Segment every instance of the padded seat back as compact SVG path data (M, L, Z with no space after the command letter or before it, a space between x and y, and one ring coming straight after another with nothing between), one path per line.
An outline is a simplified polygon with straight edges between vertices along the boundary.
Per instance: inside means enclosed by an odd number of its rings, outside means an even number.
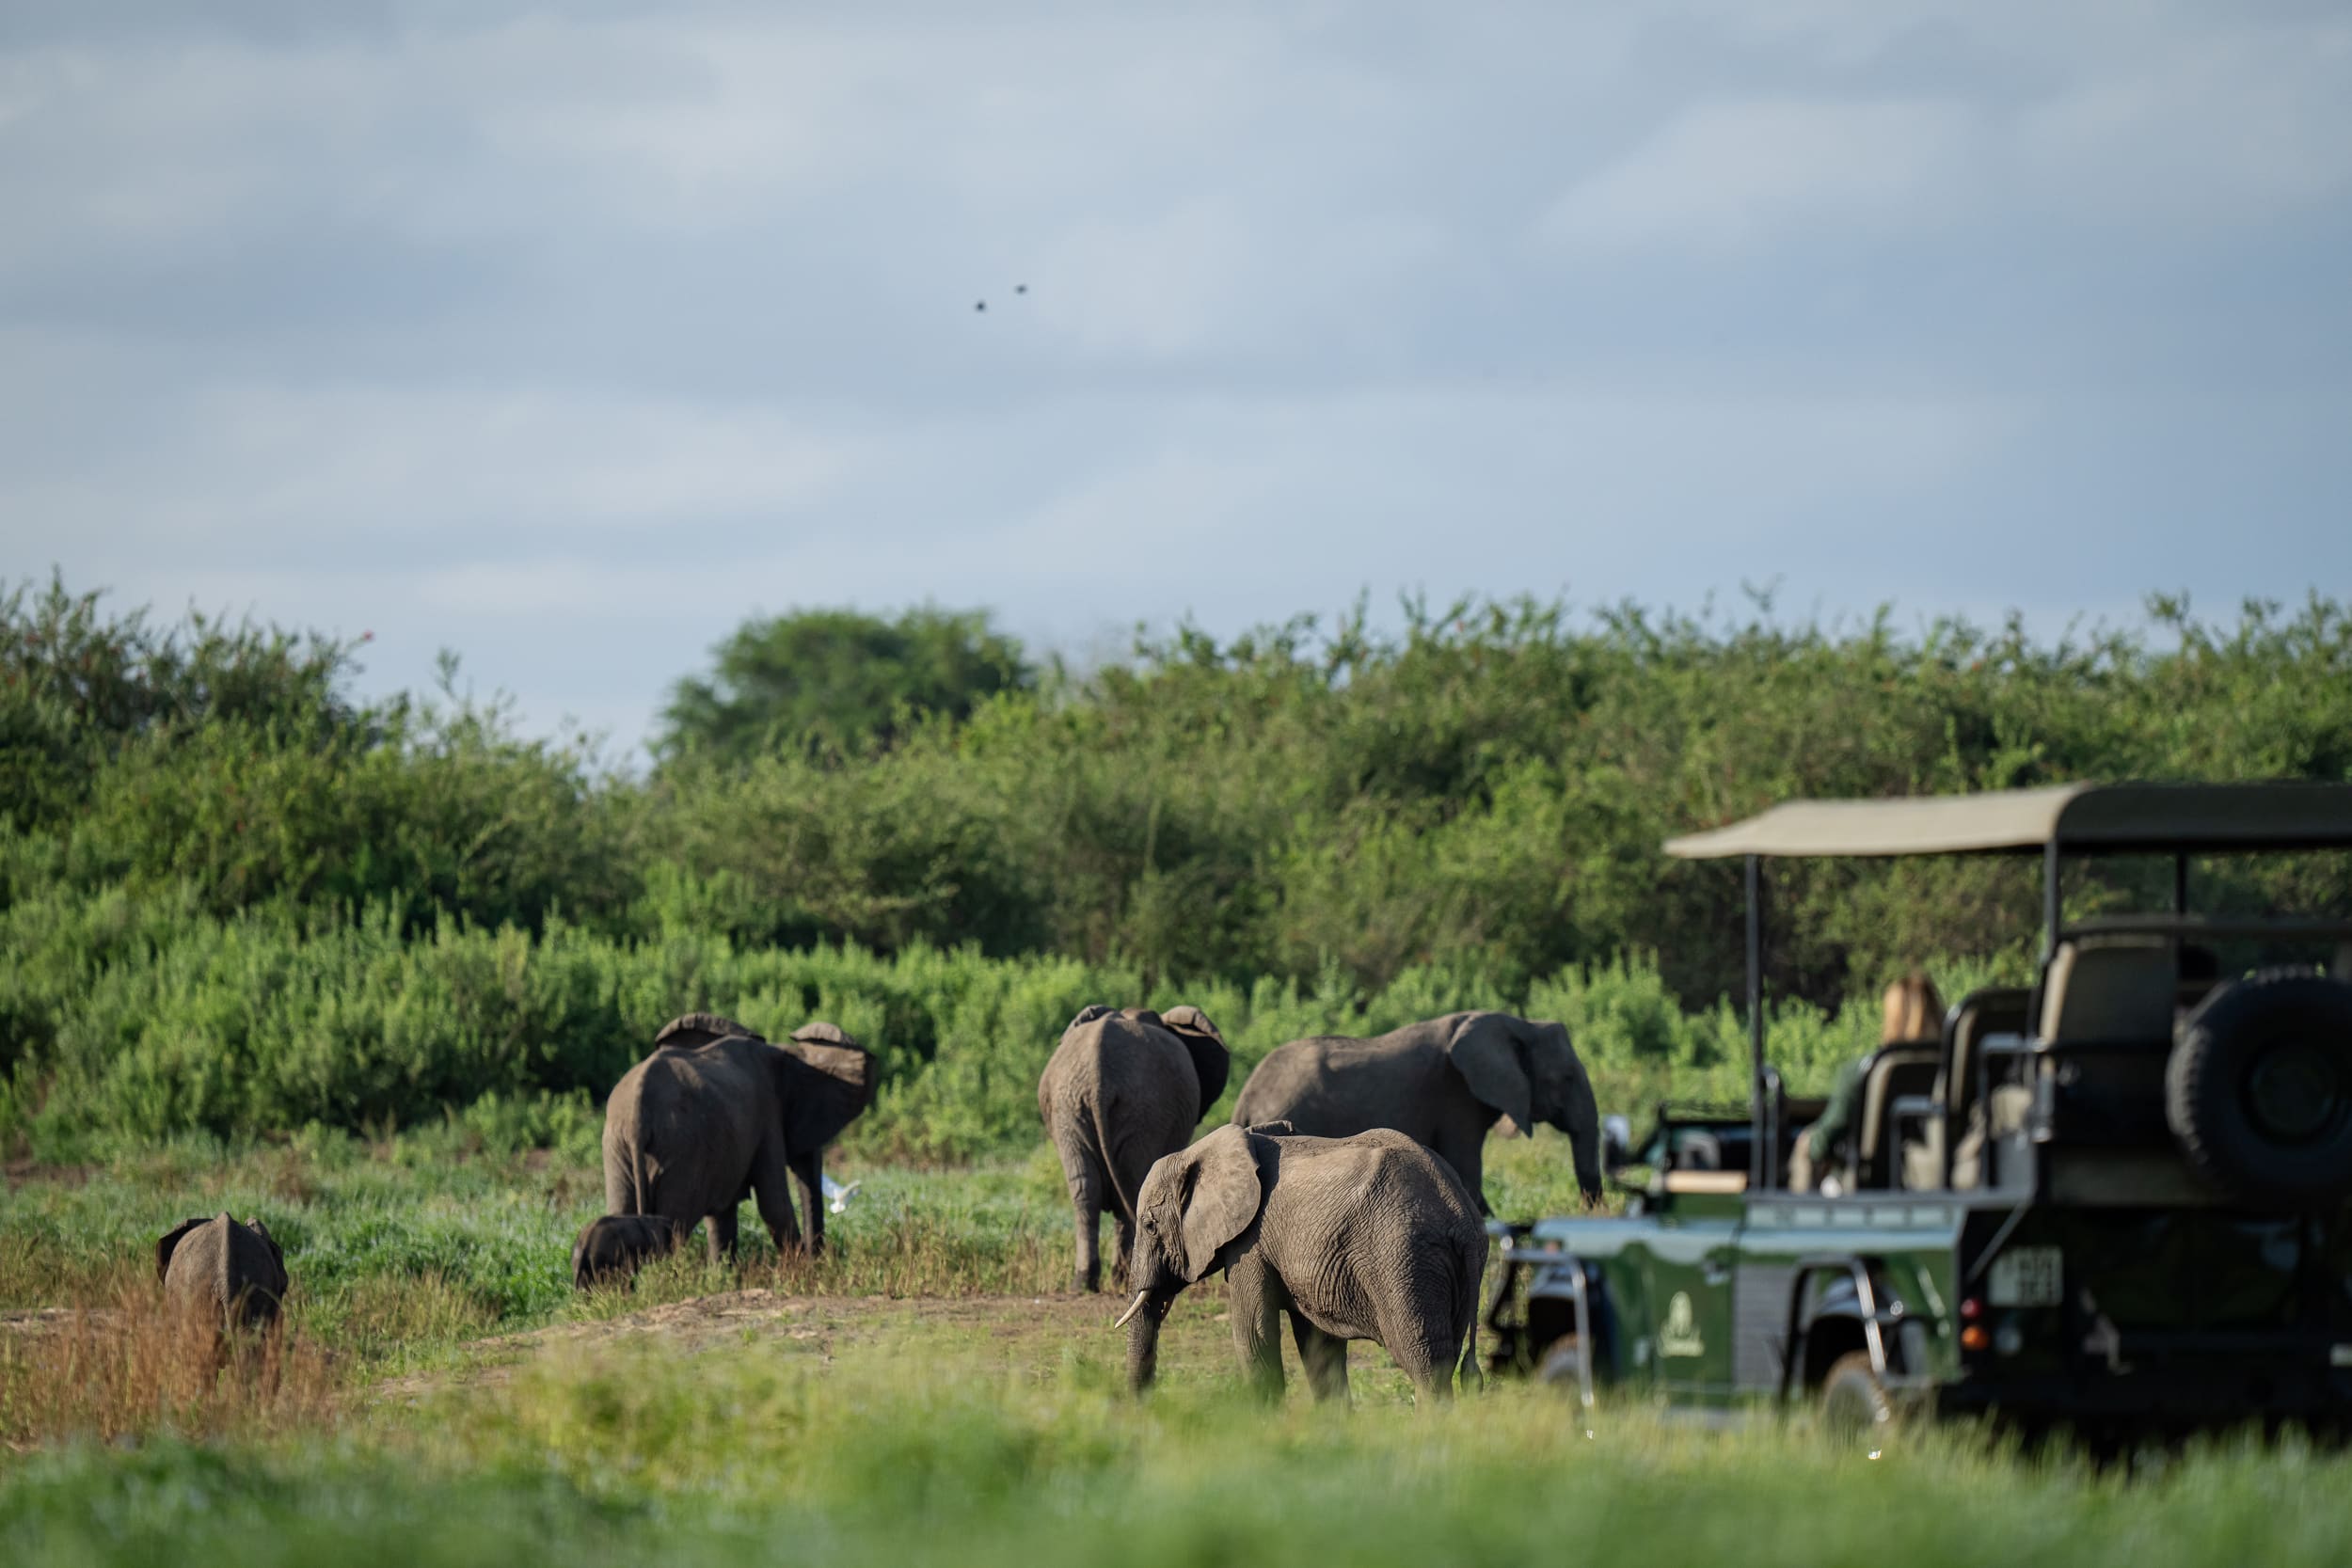
M1940 1088L1936 1091L1953 1113L1957 1124L1963 1126L1976 1101L1980 1043L1991 1035L2024 1034L2029 1026L2031 990L2021 988L1984 988L1967 996L1955 1011L1949 1029L1950 1054Z
M1857 1185L1867 1189L1892 1185L1895 1130L1891 1126L1893 1103L1899 1098L1931 1094L1943 1060L1941 1043L1924 1041L1883 1047L1873 1057L1866 1072L1858 1131L1855 1141Z
M2047 1041L2168 1041L2171 1038L2178 977L2174 950L2163 938L2148 936L2083 938L2059 944L2045 975L2040 1034Z

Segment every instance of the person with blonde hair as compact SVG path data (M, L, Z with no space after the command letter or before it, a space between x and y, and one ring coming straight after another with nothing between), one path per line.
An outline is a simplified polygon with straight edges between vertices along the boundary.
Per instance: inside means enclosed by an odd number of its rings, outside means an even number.
M1869 1060L1867 1055L1846 1064L1840 1070L1821 1116L1797 1135L1789 1163L1789 1185L1792 1190L1810 1190L1843 1159L1860 1101L1864 1071ZM1881 1047L1939 1038L1944 1006L1938 990L1923 971L1914 969L1888 986L1883 995Z

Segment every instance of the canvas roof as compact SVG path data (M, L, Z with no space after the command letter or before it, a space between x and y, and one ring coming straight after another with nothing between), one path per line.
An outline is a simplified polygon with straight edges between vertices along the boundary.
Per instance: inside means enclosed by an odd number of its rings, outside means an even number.
M2016 791L1867 800L1787 802L1739 823L1670 840L1664 851L1677 858L1777 857L1865 857L2038 850L2053 842L2069 850L2175 851L2352 847L2352 784L2264 783L2211 784L2071 784Z

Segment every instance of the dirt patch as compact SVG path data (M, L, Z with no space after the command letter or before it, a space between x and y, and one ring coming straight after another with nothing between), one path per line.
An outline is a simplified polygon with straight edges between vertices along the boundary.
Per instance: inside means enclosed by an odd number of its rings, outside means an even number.
M478 1340L468 1348L470 1364L462 1370L404 1376L375 1386L374 1399L405 1402L445 1387L498 1385L537 1355L658 1339L666 1350L690 1354L751 1342L783 1343L829 1363L847 1345L898 1336L913 1337L931 1345L961 1341L966 1351L981 1348L1009 1366L1058 1357L1071 1342L1119 1342L1111 1325L1125 1302L1106 1296L1017 1295L906 1298L794 1295L768 1290L747 1290L668 1303L612 1318L564 1323Z

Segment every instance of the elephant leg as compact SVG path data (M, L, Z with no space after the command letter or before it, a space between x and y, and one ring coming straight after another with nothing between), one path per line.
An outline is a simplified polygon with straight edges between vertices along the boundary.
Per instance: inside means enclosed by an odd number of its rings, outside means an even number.
M737 1257L739 1226L738 1205L730 1203L707 1217L707 1237L709 1262L715 1267L731 1265Z
M1336 1399L1345 1403L1349 1398L1346 1341L1318 1329L1295 1306L1289 1313L1293 1336L1311 1393L1319 1402Z
M1454 1376L1463 1352L1464 1326L1452 1280L1427 1279L1378 1312L1376 1322L1382 1343L1422 1398L1441 1401L1451 1397Z
M771 1134L755 1153L751 1182L758 1212L782 1259L801 1251L801 1233L793 1210L789 1190L789 1163L780 1138Z
M1136 1225L1133 1219L1123 1212L1113 1212L1115 1249L1113 1266L1115 1289L1123 1293L1128 1289L1136 1235Z
M1073 1211L1075 1252L1073 1281L1074 1291L1089 1294L1100 1290L1099 1229L1106 1179L1098 1160L1078 1139L1057 1132L1055 1141Z
M826 1208L822 1186L821 1150L791 1157L789 1163L808 1217L806 1251L811 1258L821 1255L823 1249Z
M1264 1260L1252 1249L1232 1264L1228 1273L1229 1315L1241 1369L1256 1392L1270 1402L1279 1402L1286 1386L1279 1343L1279 1317L1289 1299Z

